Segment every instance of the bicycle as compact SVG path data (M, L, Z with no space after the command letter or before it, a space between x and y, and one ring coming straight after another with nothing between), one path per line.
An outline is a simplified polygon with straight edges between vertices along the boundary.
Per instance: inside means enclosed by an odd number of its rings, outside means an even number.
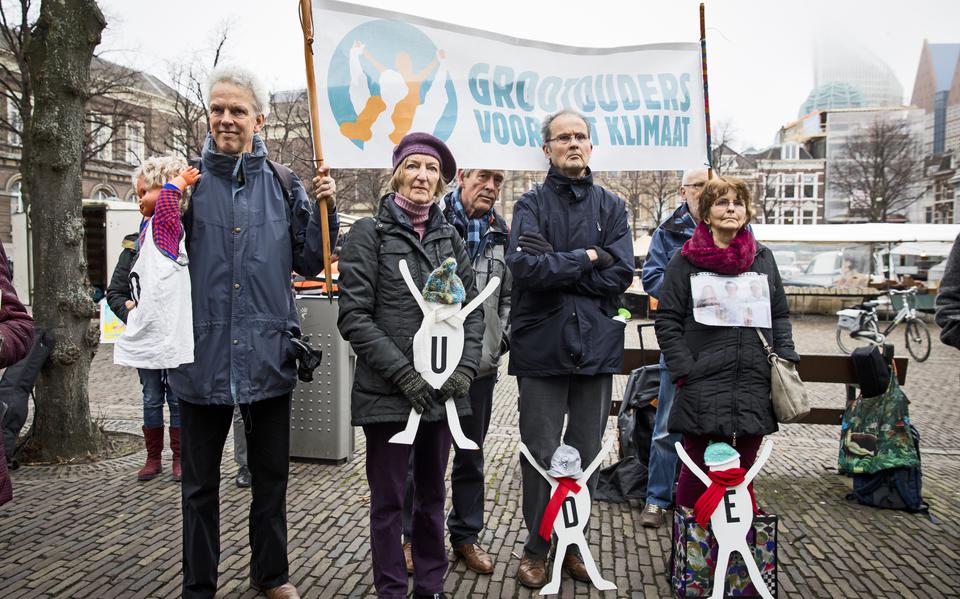
M889 335L901 322L905 322L906 329L905 338L907 350L920 363L929 357L931 350L931 335L925 322L918 317L916 309L911 305L911 300L916 294L919 288L913 288L905 291L889 290L889 296L899 295L903 297L903 305L893 320L881 334L876 307L881 304L878 300L865 301L858 307L844 309L837 312L838 318L836 336L837 344L843 353L850 354L854 348L865 345L881 346Z

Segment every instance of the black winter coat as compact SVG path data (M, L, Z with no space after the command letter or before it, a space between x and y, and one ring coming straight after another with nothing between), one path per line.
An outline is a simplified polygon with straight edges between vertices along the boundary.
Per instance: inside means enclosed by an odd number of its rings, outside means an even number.
M770 368L765 351L754 329L750 327L725 327L704 325L694 320L690 276L705 271L692 263L678 251L668 264L660 294L655 326L658 342L665 357L668 372L672 381L685 380L678 389L669 418L669 432L691 435L717 435L728 437L739 435L762 436L778 430L770 396ZM767 274L771 302L773 346L779 357L799 363L799 355L795 352L786 297L772 251L758 243L754 262L747 271ZM760 329L769 341L771 329Z
M412 342L423 321L422 312L403 279L398 266L401 259L406 260L415 283L422 289L430 273L448 257L457 259L457 273L467 291L464 305L477 295L471 262L463 242L454 227L448 224L438 206L432 205L424 237L421 241L405 213L396 206L391 193L381 199L376 218L365 218L356 222L345 239L340 260L338 328L343 338L350 343L357 357L351 400L352 425L356 426L384 422L406 422L412 406L394 382L401 370L413 363ZM464 350L458 367L475 376L478 368L484 331L482 306L470 313L464 323ZM442 406L438 405L421 415L425 421L437 421L445 417ZM457 410L461 416L470 414L469 398L456 399Z
M124 237L123 249L119 257L106 293L106 300L112 312L123 322L127 323L128 310L125 305L126 301L132 299L129 278L129 273L137 258L136 244L139 236L136 232Z
M510 375L539 377L571 374L588 375L618 373L622 367L625 323L613 320L620 305L620 296L629 286L634 276L633 244L627 222L626 206L621 199L593 182L592 174L571 180L552 168L543 185L524 194L515 207L506 262L513 275L509 371ZM539 257L518 250L520 234L539 232L555 250ZM601 247L612 255L614 264L604 269L595 268L585 253L592 246Z

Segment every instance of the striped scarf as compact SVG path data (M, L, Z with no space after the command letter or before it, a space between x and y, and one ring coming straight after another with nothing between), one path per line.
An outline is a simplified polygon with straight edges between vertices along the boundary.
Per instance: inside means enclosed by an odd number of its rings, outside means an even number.
M460 199L460 194L461 190L459 187L451 194L451 199L454 217L457 222L453 223L457 228L466 232L465 240L468 253L472 261L475 260L481 248L481 239L489 227L490 220L493 216L493 209L478 218L469 218L467 215Z

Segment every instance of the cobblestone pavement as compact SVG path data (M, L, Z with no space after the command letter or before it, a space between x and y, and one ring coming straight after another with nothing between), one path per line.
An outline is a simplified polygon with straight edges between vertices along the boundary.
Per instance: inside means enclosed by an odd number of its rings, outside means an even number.
M767 511L780 515L780 597L959 597L960 593L960 528L952 515L960 512L960 475L957 427L960 422L960 353L936 342L928 362L910 364L905 389L912 402L912 418L923 434L924 491L935 518L861 507L843 500L851 481L835 473L839 427L790 425L775 436L774 454L757 482L758 497ZM15 501L0 509L0 597L8 599L54 597L103 598L177 597L180 583L180 530L179 487L167 477L139 484L133 478L145 455L141 453L92 465L23 468L13 473ZM367 537L368 495L363 468L364 440L358 433L353 459L343 466L292 463L288 496L290 575L306 597L373 596ZM462 562L452 562L444 589L454 597L534 597L514 578L525 534L521 512L515 380L504 375L497 387L493 420L488 439L487 529L480 539L497 560L494 574L485 577L466 570ZM668 527L653 531L639 526L640 506L596 503L588 535L605 577L615 582L619 589L604 596L669 597L664 566L670 545ZM234 467L229 450L223 462L221 493L222 556L219 597L256 597L247 584L249 556L246 521L250 493L233 486ZM95 359L90 384L92 413L110 429L139 433L141 413L138 381L134 370L112 366L112 347L103 345ZM833 318L807 316L794 320L799 351L836 353ZM835 407L843 402L843 389L835 385L814 385L815 404ZM601 596L591 586L564 578L560 598ZM618 376L618 394L625 380Z

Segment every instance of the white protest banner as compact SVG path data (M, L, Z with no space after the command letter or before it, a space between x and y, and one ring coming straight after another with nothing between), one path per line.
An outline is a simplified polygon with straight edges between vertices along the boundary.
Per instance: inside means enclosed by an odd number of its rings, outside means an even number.
M444 140L452 150L459 167L546 170L540 130L543 117L567 107L587 116L595 149L590 166L595 170L679 170L706 165L706 139L700 48L698 43L673 43L613 48L580 48L524 40L392 12L327 0L314 0L314 60L325 161L335 168L390 168L392 148L407 132L426 131Z

